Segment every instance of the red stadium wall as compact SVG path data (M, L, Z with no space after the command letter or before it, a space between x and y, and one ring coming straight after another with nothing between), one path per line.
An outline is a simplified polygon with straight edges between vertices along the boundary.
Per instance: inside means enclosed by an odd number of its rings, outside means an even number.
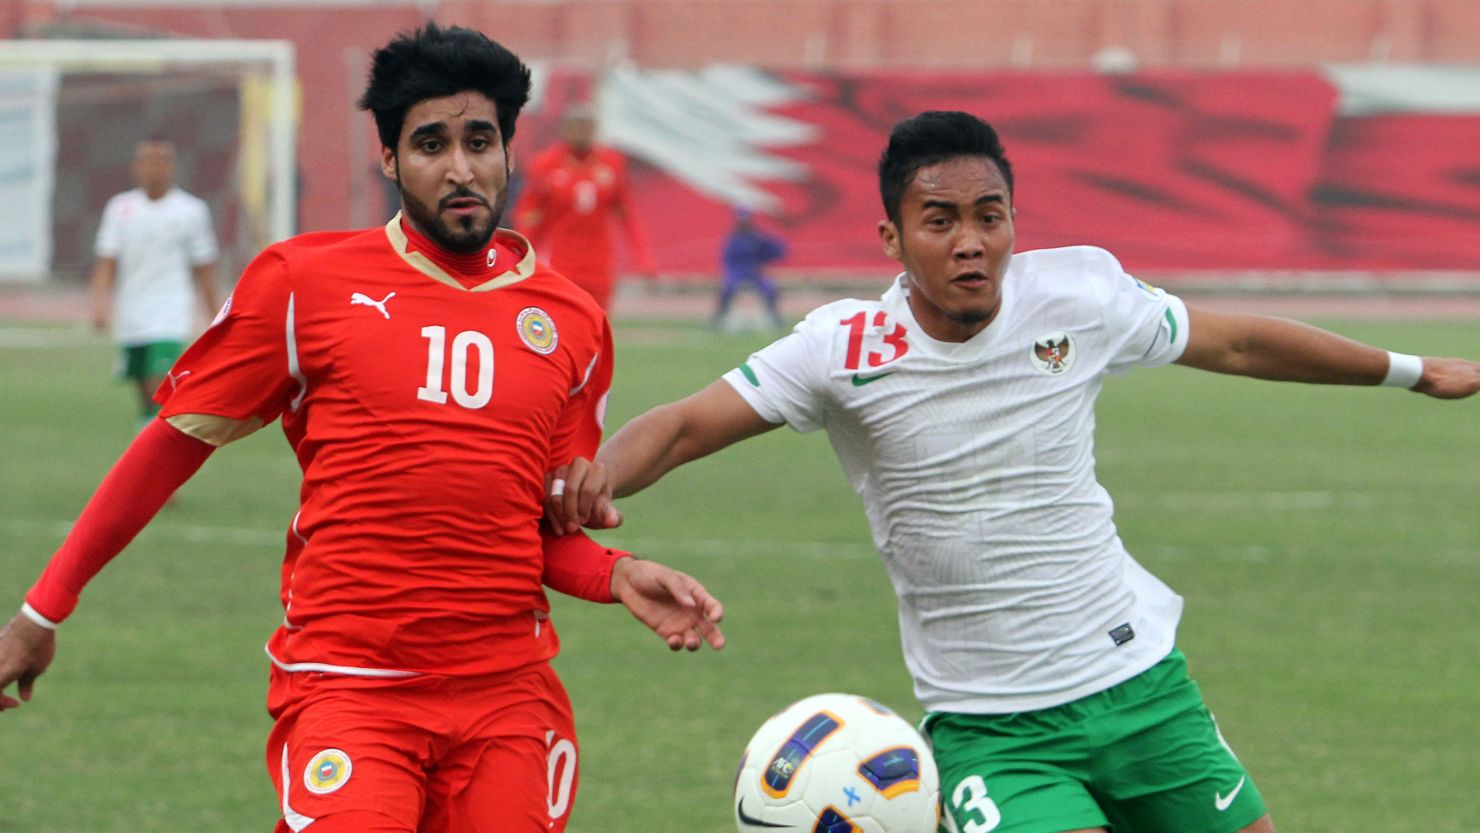
M1480 165L1472 151L1480 141L1480 112L1343 115L1344 92L1324 74L1308 71L1217 73L1169 71L1119 75L1076 73L781 73L774 78L799 90L801 100L769 112L811 127L812 140L783 147L737 147L730 153L785 158L805 171L801 177L756 181L775 203L770 220L792 243L785 267L808 272L876 272L887 267L873 230L882 215L874 169L892 123L922 109L962 109L981 115L998 127L1015 168L1020 249L1089 243L1110 248L1135 270L1184 274L1257 270L1480 270ZM642 159L651 143L627 133L627 151L635 157L635 196L654 239L655 254L664 271L709 275L731 211L722 194L704 193L708 183ZM583 76L557 77L543 112L531 119L521 140L544 141L562 99L582 96ZM646 130L681 130L648 113ZM716 172L741 167L713 159Z
M576 0L540 3L455 0L320 7L299 0L225 7L169 0L157 4L16 0L0 8L0 34L68 36L83 33L289 39L296 43L302 84L300 228L307 231L379 221L385 208L373 130L353 107L369 50L430 15L481 28L528 57L564 67L550 106L530 115L515 148L530 157L549 139L554 98L588 87L594 70L621 60L649 69L732 61L768 68L779 81L807 90L811 98L777 108L776 115L812 126L812 143L759 150L797 164L805 177L754 183L775 199L774 223L792 239L788 268L805 271L886 269L871 231L880 214L871 170L890 123L927 106L970 109L1000 127L1019 172L1020 236L1025 247L1087 242L1109 246L1142 270L1325 269L1480 269L1467 244L1480 229L1476 165L1465 157L1480 133L1472 111L1345 114L1341 94L1313 62L1471 62L1480 60L1480 3L1466 0L972 0L926 4L865 0ZM714 253L729 217L728 201L634 149L637 192L662 268L674 274L712 274ZM1117 56L1134 60L1135 74L1099 75L1090 68Z

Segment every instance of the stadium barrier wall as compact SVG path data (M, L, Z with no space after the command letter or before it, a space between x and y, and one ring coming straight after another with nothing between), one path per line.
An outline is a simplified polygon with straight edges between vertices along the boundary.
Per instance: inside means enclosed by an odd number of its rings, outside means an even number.
M1264 270L1340 272L1480 272L1480 171L1472 152L1480 141L1480 68L1366 67L1214 73L1167 70L1118 75L1092 73L766 72L752 68L716 67L696 72L619 70L606 75L597 96L606 137L636 160L633 188L661 267L671 273L711 275L735 205L756 209L790 240L787 269L816 272L886 269L874 228L882 216L875 169L890 126L921 109L960 109L985 116L1000 130L1015 168L1019 248L1088 244L1109 248L1138 271L1223 274ZM555 73L544 87L545 99L520 136L538 146L553 139L562 103L587 96L584 75Z
M251 38L285 37L297 42L303 91L299 215L303 231L380 222L392 195L378 177L374 131L354 108L370 49L430 16L481 28L543 65L550 72L550 107L535 106L515 145L529 158L554 134L544 126L560 97L599 86L605 98L651 94L652 78L667 73L667 90L724 74L713 60L739 61L775 99L758 108L768 118L714 159L681 160L612 116L606 132L635 157L638 197L665 272L710 276L731 203L746 202L770 212L794 245L787 268L815 272L886 269L871 230L879 215L872 179L873 160L893 119L926 107L970 108L999 124L1020 171L1020 234L1024 245L1095 242L1113 248L1134 265L1179 270L1476 270L1475 257L1463 250L1476 225L1475 173L1461 156L1475 142L1474 107L1460 95L1435 104L1425 92L1433 79L1402 80L1409 61L1466 63L1480 60L1480 3L1463 0L980 0L936 4L859 0L575 0L535 3L384 0L362 7L284 0L274 5L27 0L0 15L0 31L31 36L59 31ZM1398 80L1371 95L1397 105L1386 111L1353 112L1351 88L1315 61L1361 62ZM696 129L680 109L671 119L686 137Z

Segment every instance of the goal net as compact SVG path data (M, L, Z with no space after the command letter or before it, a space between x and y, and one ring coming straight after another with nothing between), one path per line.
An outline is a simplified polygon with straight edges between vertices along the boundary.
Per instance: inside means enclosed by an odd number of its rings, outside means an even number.
M129 168L137 141L152 137L170 138L177 145L176 184L208 202L222 250L222 274L235 274L262 246L293 234L295 225L295 148L298 95L292 44L286 41L128 40L20 40L0 45L0 145L8 149L0 158L0 284L83 280L91 269L93 242L102 209L110 196L135 186Z

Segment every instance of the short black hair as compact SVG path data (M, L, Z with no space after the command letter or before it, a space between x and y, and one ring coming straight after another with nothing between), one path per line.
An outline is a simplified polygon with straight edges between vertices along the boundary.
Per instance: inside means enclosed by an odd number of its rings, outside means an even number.
M988 158L995 163L1007 186L1009 198L1013 190L1012 170L996 130L987 123L973 115L958 111L927 111L897 123L891 132L888 145L878 163L880 191L886 215L897 226L901 220L901 205L904 193L918 169L963 156Z
M515 54L478 31L456 26L441 28L432 22L410 33L402 33L374 53L369 82L357 106L374 114L381 145L396 149L408 109L421 101L471 91L480 93L495 102L499 130L505 147L514 135L517 118L530 94L530 70Z

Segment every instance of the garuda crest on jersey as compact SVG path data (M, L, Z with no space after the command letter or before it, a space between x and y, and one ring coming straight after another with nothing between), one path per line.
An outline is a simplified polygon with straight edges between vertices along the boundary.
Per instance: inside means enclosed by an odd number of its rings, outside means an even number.
M1035 339L1030 354L1030 359L1035 368L1047 375L1060 375L1071 368L1077 356L1077 350L1072 336L1065 332L1059 331Z

